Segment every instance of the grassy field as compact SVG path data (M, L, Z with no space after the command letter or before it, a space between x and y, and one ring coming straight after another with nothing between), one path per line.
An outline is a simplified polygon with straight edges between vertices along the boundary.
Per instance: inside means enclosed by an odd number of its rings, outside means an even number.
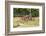
M39 18L37 17L32 17L32 20L24 21L26 20L21 20L21 18L19 17L14 17L13 20L13 26L14 28L19 27L34 27L39 25Z

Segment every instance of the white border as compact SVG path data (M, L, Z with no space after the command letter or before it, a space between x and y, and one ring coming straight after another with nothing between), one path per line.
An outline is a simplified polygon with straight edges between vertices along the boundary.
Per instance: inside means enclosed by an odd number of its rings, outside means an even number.
M10 5L10 32L17 31L29 31L38 30L42 30L42 6L38 6L28 5ZM15 28L13 28L13 8L36 8L37 9L38 7L39 11L39 26L37 27L27 27L19 28L21 27Z

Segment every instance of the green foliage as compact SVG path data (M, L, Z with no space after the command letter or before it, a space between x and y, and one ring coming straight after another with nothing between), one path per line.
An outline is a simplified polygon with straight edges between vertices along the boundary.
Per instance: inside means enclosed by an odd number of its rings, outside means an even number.
M39 16L39 9L30 8L32 9L26 8L14 8L13 11L14 17L17 16L23 16L27 15L35 17Z
M39 9L33 9L32 7L31 11L31 15L34 17L38 17L39 15Z
M28 10L30 9L24 8L14 8L13 10L14 14L14 18L16 16L22 16L29 15L30 12L32 12Z

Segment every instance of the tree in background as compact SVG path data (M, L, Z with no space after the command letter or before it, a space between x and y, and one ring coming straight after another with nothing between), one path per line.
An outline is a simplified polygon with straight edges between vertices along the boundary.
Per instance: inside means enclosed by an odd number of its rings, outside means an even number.
M39 17L39 9L37 9L31 8L31 13L32 17Z
M26 16L27 15L31 17L31 16L34 17L38 17L39 15L39 9L30 8L32 9L26 8L14 8L13 11L14 17L17 16Z
M31 11L30 10L32 9L22 8L15 8L13 9L14 17L17 16L24 16L29 15Z

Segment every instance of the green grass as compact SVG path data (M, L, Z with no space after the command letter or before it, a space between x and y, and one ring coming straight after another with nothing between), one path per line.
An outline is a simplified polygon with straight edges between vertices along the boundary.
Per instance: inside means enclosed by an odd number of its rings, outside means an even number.
M21 20L21 18L19 17L14 17L13 22L13 26L14 28L19 27L34 27L39 25L39 18L37 17L32 17L32 20L24 21L26 20Z

